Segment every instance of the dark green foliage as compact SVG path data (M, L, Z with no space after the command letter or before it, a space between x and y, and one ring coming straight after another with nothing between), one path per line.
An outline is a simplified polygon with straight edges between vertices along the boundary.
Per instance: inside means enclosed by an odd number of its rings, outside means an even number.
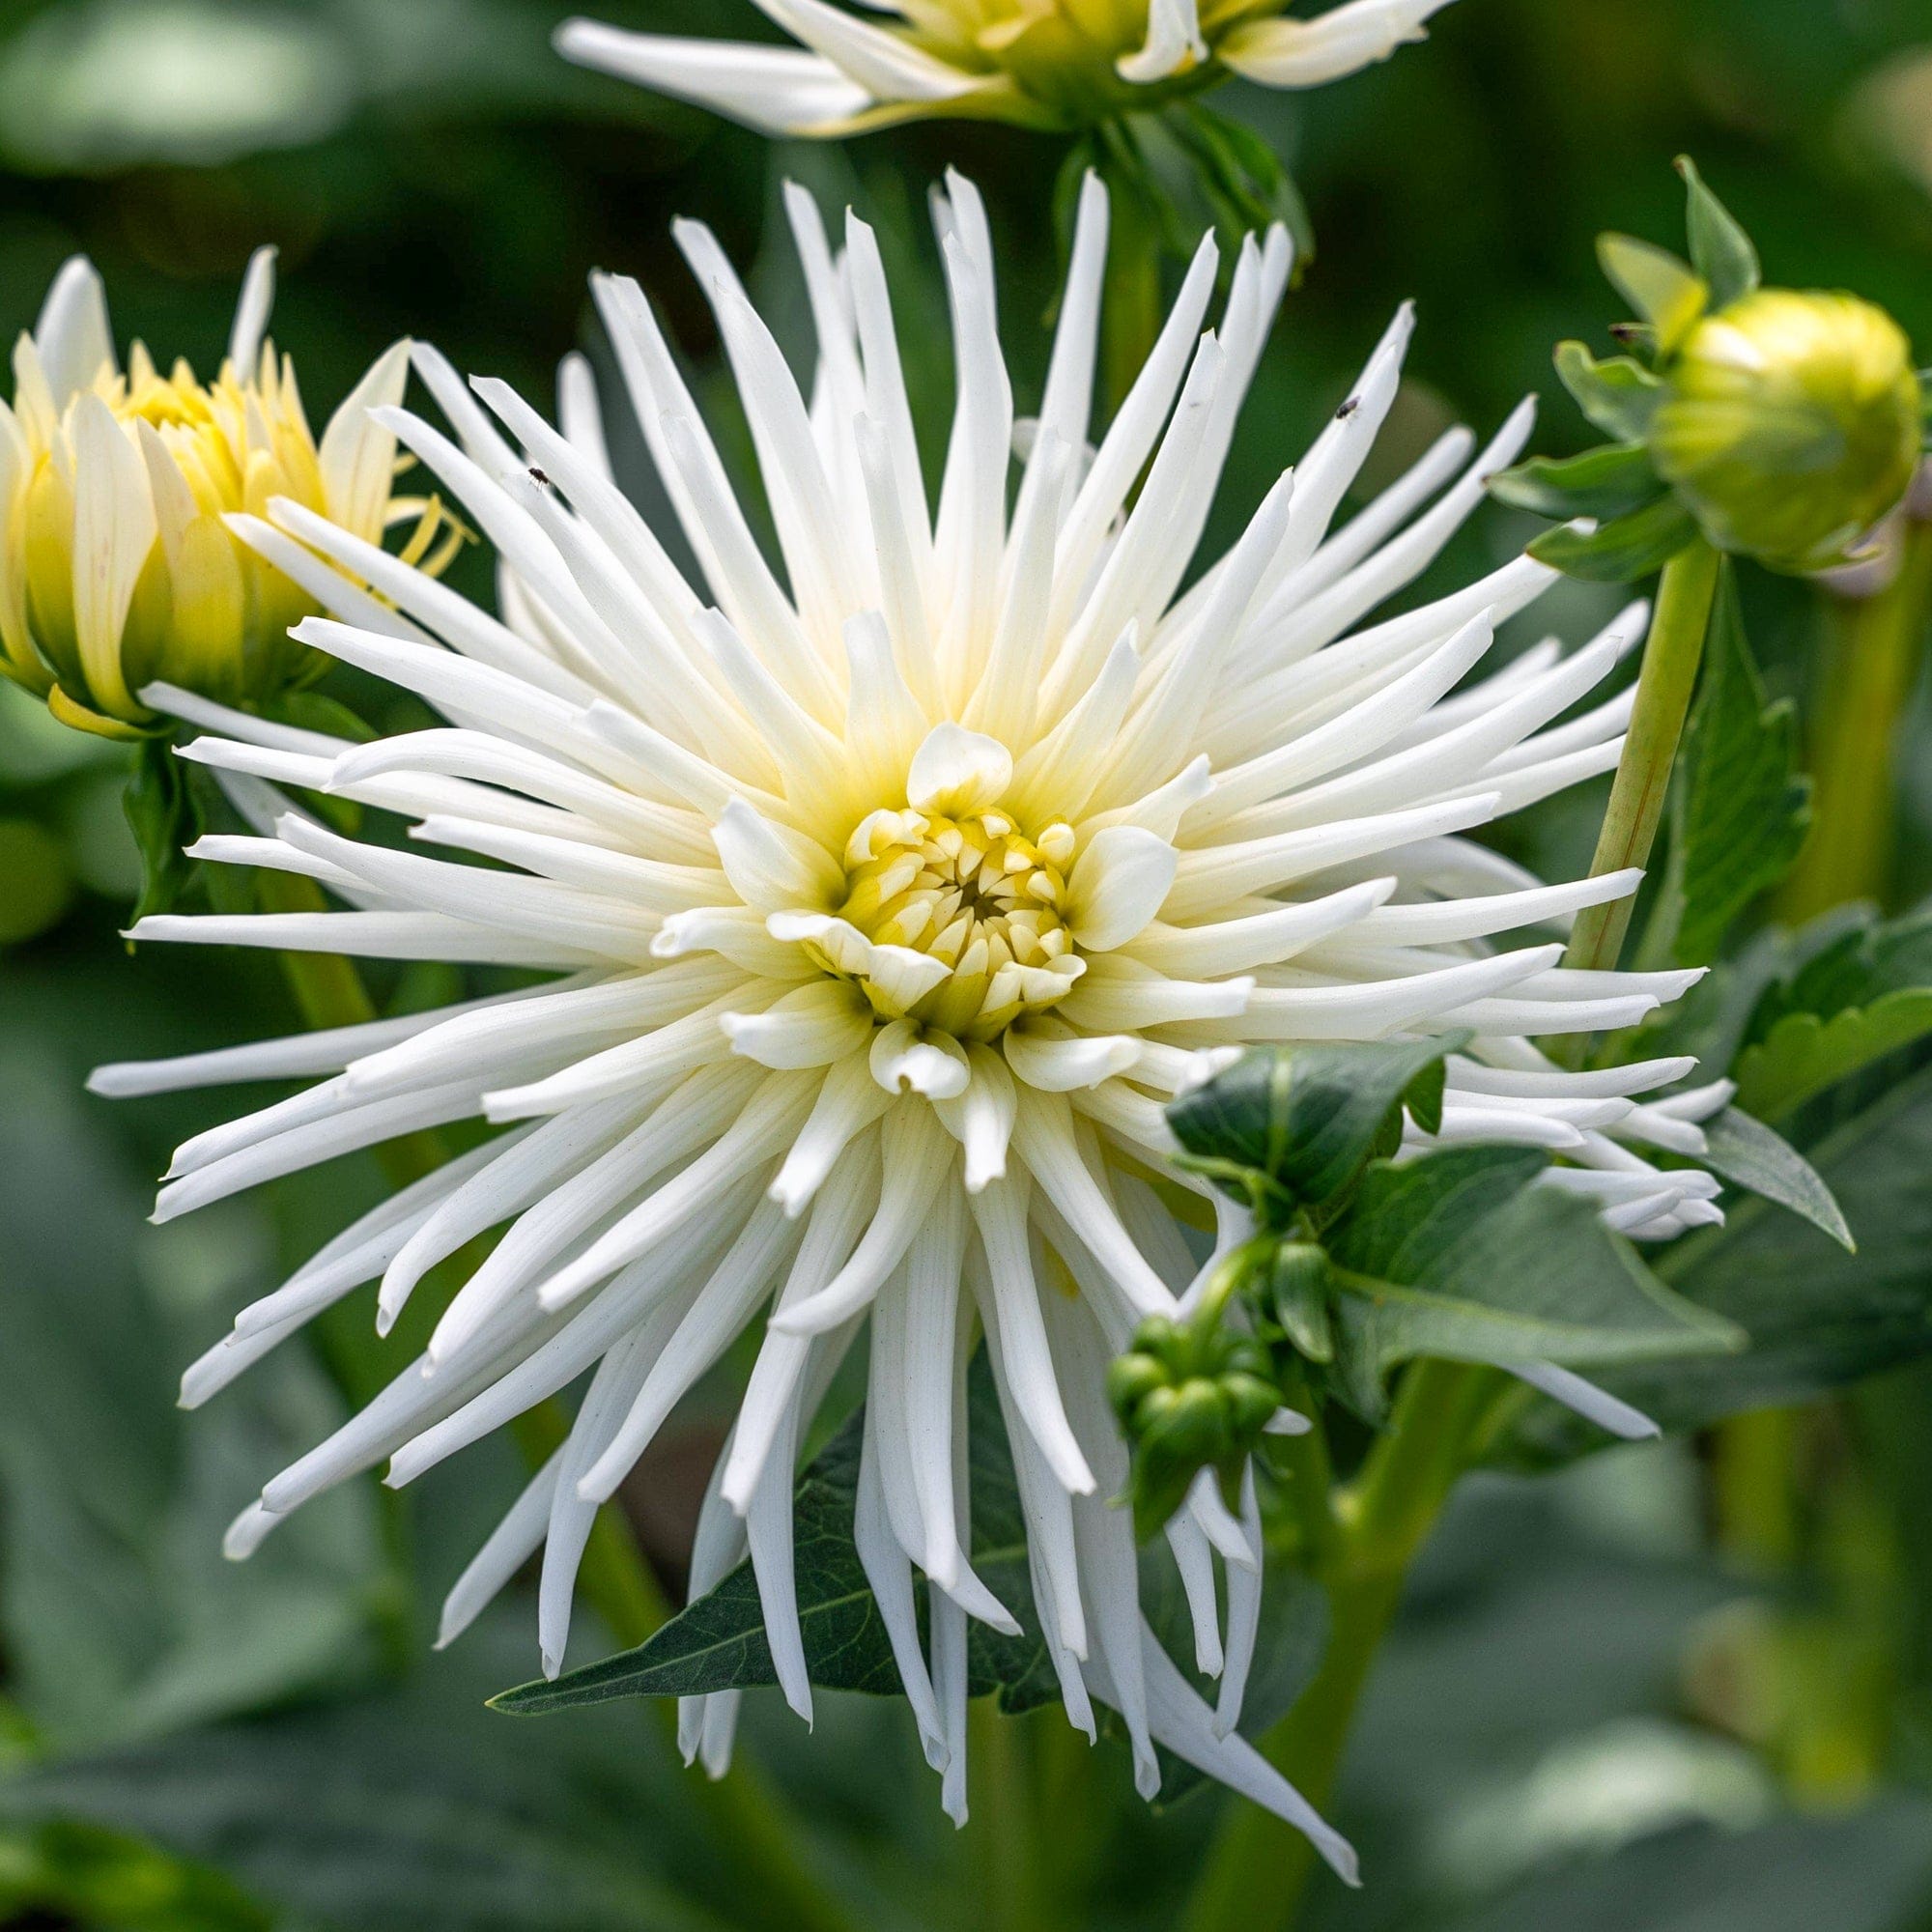
M796 1494L795 1567L801 1629L810 1681L825 1688L896 1696L900 1688L883 1621L854 1547L853 1532L864 1414L861 1408L801 1476ZM667 1623L642 1645L561 1676L504 1691L491 1702L499 1711L529 1716L629 1697L685 1695L777 1682L753 1577L748 1560L702 1599ZM1021 1711L1056 1694L1033 1605L1021 1510L993 1378L982 1353L969 1374L969 1432L973 1452L971 1556L976 1572L1022 1626L1022 1635L1009 1638L976 1622L969 1634L969 1685L974 1695L1000 1690L1003 1708Z
M1854 1252L1856 1245L1836 1201L1809 1162L1775 1131L1737 1108L1728 1108L1707 1125L1708 1146L1701 1164L1759 1197L1782 1205Z
M1932 909L1922 909L1889 923L1863 917L1820 923L1821 948L1803 951L1795 970L1765 987L1751 1014L1736 1065L1741 1108L1774 1122L1863 1068L1932 1035Z
M1667 929L1671 955L1682 964L1703 964L1715 957L1729 931L1747 908L1784 877L1798 857L1810 828L1810 782L1798 775L1797 709L1790 699L1769 703L1745 631L1734 566L1727 560L1721 570L1695 703L1679 756L1672 795L1670 861L1657 920Z
M1585 1201L1534 1184L1548 1161L1534 1151L1476 1148L1440 1151L1406 1165L1375 1167L1344 1215L1324 1236L1339 1286L1337 1378L1353 1406L1370 1415L1382 1413L1385 1376L1398 1363L1423 1355L1509 1366L1546 1362L1577 1367L1723 1352L1743 1345L1736 1328L1671 1294Z
M1856 1256L1829 1234L1799 1224L1771 1202L1747 1200L1733 1208L1727 1225L1685 1239L1662 1260L1659 1271L1677 1293L1749 1334L1750 1348L1731 1356L1622 1371L1602 1379L1668 1429L1686 1429L1763 1407L1800 1403L1932 1352L1932 1068L1896 1084L1808 1151L1808 1161L1834 1200L1857 1245ZM1580 1445L1582 1434L1569 1419L1547 1416L1538 1421L1539 1440Z
M1186 1154L1184 1161L1266 1216L1292 1215L1302 1205L1323 1206L1342 1193L1399 1124L1406 1104L1425 1123L1440 1121L1443 1060L1466 1041L1467 1035L1447 1035L1413 1042L1306 1045L1291 1049L1253 1049L1219 1076L1169 1106L1168 1119Z

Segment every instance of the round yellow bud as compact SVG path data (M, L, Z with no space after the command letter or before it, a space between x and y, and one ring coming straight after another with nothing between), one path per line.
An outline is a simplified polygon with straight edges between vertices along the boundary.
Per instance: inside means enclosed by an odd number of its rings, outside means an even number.
M377 543L390 515L395 440L368 418L370 406L400 401L408 371L408 344L400 344L378 362L317 441L309 430L291 363L263 339L271 289L271 252L263 250L250 269L227 359L213 383L203 383L184 360L163 377L138 342L124 374L116 364L99 275L79 259L62 270L35 332L16 345L14 406L0 405L0 671L41 695L65 722L109 735L135 735L156 722L138 694L160 681L231 704L265 700L291 687L308 656L286 633L320 606L238 536L225 519L237 513L265 518L272 500L286 498Z
M1819 569L1838 561L1899 501L1914 476L1922 441L1920 386L1906 336L1884 310L1849 295L1762 290L1697 323L1667 372L1664 398L1655 413L1649 440L1656 466L1717 547L1792 573Z

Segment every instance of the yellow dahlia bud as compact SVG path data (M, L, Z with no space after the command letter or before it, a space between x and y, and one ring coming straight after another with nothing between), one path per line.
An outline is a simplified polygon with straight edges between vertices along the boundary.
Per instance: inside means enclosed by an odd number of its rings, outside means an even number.
M376 542L390 519L395 440L368 417L371 406L400 402L407 377L410 345L400 342L376 362L317 440L309 431L292 363L264 339L273 284L273 250L260 250L249 264L226 358L211 384L181 360L163 377L142 344L133 345L125 373L115 357L100 277L83 258L70 261L51 289L35 330L15 346L14 407L0 403L0 671L44 697L63 722L112 736L135 736L154 722L138 694L159 680L231 703L268 700L301 676L307 653L286 632L318 608L296 584L234 537L223 519L232 512L263 514L271 497L286 497ZM417 537L429 542L434 512Z
M1886 312L1851 295L1758 290L1694 324L1669 366L1648 440L1657 469L1718 546L1790 572L1816 569L1838 560L1902 499L1919 460L1922 436L1920 384L1905 335Z

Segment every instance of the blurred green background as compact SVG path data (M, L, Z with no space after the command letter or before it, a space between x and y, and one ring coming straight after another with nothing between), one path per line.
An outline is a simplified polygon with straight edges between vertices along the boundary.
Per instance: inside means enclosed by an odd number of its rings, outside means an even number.
M194 1096L108 1107L80 1092L95 1062L256 1037L295 1023L271 961L127 952L117 938L138 873L119 808L122 752L63 730L0 685L0 1922L10 1926L383 1932L634 1932L758 1924L648 1714L628 1707L537 1724L491 1717L480 1700L533 1667L532 1607L516 1594L453 1654L430 1653L435 1605L519 1480L507 1444L477 1450L397 1502L365 1484L309 1511L243 1570L220 1562L219 1530L262 1480L392 1369L358 1304L185 1423L171 1405L178 1371L288 1264L376 1195L373 1161L299 1178L158 1232L143 1226L151 1179L220 1104ZM281 247L276 327L318 423L376 352L406 331L549 404L557 357L596 344L583 286L593 265L642 278L726 422L707 317L667 234L675 213L709 219L796 344L803 301L770 213L786 172L874 218L897 260L934 421L948 390L923 185L950 162L986 189L1008 268L1003 308L1025 403L1053 281L1052 139L944 123L833 150L783 148L565 66L547 50L556 0L10 0L0 12L0 327L27 327L60 261L84 248L108 279L118 336L213 366L250 249ZM1374 1690L1340 1810L1370 1870L1364 1894L1321 1893L1322 1931L1921 1932L1932 1920L1932 1385L1918 1373L1873 1386L1809 1425L1789 1549L1742 1549L1719 1533L1698 1444L1619 1451L1547 1483L1477 1480L1438 1538ZM1289 306L1243 426L1222 513L1238 518L1339 398L1397 300L1421 303L1412 375L1370 478L1388 476L1453 418L1486 427L1547 376L1551 342L1616 318L1590 246L1605 226L1675 241L1683 203L1669 159L1689 149L1757 237L1776 281L1854 288L1889 305L1932 360L1932 0L1460 0L1424 48L1313 98L1222 93L1291 161L1313 211L1321 255ZM749 1741L811 1823L813 1856L869 1926L989 1923L975 1833L952 1833L898 1710L828 1698L813 1739L776 1708L751 1712ZM1211 1799L1148 1817L1112 1756L1078 1816L1054 1801L1055 1742L1044 1738L1033 1808L1073 1894L1092 1886L1109 1926L1165 1922L1211 1818ZM673 1591L727 1391L720 1387L650 1456L628 1498L640 1539ZM1775 685L1798 687L1814 609L1802 592L1754 581L1753 631ZM604 18L673 31L759 34L750 0L607 0ZM1903 894L1932 881L1932 759L1908 761ZM1531 856L1557 866L1586 857L1600 795L1542 821ZM1508 553L1524 532L1497 512L1443 568ZM641 501L655 497L635 432L612 420L617 462ZM1544 448L1580 447L1583 425L1559 398L1545 416ZM1575 638L1611 600L1578 586L1560 614ZM441 997L434 974L381 982L392 1003Z

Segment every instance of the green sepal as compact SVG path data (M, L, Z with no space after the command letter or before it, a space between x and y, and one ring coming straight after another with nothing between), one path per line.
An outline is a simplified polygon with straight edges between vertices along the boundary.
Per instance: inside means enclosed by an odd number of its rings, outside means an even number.
M1720 310L1758 289L1763 279L1758 252L1747 233L1704 181L1692 157L1681 156L1675 164L1689 190L1687 221L1691 262L1696 271L1709 286L1712 305Z
M1643 444L1607 444L1569 459L1535 458L1502 472L1491 481L1491 494L1504 504L1559 522L1589 518L1600 523L1613 521L1638 510L1662 496L1665 489Z
M1221 229L1236 248L1245 238L1279 222L1287 228L1294 248L1293 274L1297 281L1315 256L1315 236L1304 197L1269 143L1253 129L1194 99L1172 105L1161 119L1194 165L1197 181Z
M1627 235L1605 234L1598 239L1598 256L1605 274L1654 332L1659 353L1666 357L1674 353L1711 305L1712 290L1707 281L1678 256L1653 243Z
M1554 365L1560 380L1589 421L1621 443L1641 443L1647 437L1656 412L1665 393L1660 379L1633 357L1620 356L1599 361L1580 341L1565 341L1555 351Z
M1128 1489L1124 1500L1130 1501L1136 1539L1144 1543L1159 1532L1183 1503L1194 1480L1203 1468L1218 1464L1227 1455L1228 1436L1225 1406L1218 1387L1205 1378L1193 1378L1178 1387L1160 1389L1143 1403L1141 1433L1134 1442Z
M147 738L138 745L123 798L124 810L141 859L142 884L133 917L139 919L165 912L178 902L194 871L194 862L185 857L185 848L200 838L202 815L192 786L189 769L176 757L165 738Z
M1589 582L1628 584L1658 573L1698 536L1698 526L1673 496L1665 495L1643 508L1590 530L1568 524L1545 532L1528 545L1529 555L1568 576Z
M1324 1365L1334 1360L1334 1338L1330 1311L1331 1274L1325 1251L1312 1243L1283 1241L1276 1250L1265 1278L1254 1294L1262 1321L1274 1324L1297 1353L1307 1360Z
M1105 1389L1132 1453L1129 1479L1122 1501L1132 1503L1137 1537L1144 1542L1166 1525L1204 1468L1215 1470L1224 1489L1237 1488L1242 1467L1283 1399L1264 1342L1220 1325L1221 1307L1205 1302L1185 1319L1151 1316L1138 1326L1129 1350L1110 1364Z

